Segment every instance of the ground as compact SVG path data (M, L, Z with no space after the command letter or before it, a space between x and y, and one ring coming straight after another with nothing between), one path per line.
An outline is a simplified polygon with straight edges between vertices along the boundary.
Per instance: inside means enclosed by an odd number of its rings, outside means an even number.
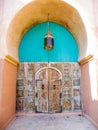
M25 116L17 116L15 120L12 121L6 129L7 130L96 130L98 129L94 127L92 123L87 120L84 116L78 115L68 115L70 116L62 114L61 115L59 114L35 114L37 115Z

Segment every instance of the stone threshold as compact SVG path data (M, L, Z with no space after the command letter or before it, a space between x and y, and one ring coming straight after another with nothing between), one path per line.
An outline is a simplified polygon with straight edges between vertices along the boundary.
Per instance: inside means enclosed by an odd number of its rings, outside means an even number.
M83 115L82 111L77 111L79 112L69 112L55 113L32 113L18 112L17 111L16 116L38 116L41 115L39 116L52 115L56 115L63 116L61 115L69 116L74 115L83 116Z

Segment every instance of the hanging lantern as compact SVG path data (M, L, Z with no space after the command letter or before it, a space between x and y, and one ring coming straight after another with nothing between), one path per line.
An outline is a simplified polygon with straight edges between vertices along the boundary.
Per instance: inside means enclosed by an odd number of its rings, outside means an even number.
M46 34L45 38L44 39L44 48L48 50L50 50L54 48L54 39L50 31L49 30Z
M54 48L54 39L51 32L50 33L49 20L49 13L48 15L48 30L44 38L44 48L48 50L50 50Z

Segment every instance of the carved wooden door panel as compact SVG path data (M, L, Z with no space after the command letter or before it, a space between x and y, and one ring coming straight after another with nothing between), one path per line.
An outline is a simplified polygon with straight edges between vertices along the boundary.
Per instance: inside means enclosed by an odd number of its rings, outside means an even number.
M48 90L47 77L47 73L46 69L45 69L41 71L37 74L36 85L36 91L35 89L36 93L36 101L35 99L36 112L48 112Z
M50 113L61 112L61 83L60 76L59 72L54 69L49 68L45 68L47 69L44 69L38 72L40 73L37 74L36 83L36 101L35 99L36 111L39 112L48 112Z
M51 113L61 112L62 108L61 110L61 85L60 74L58 73L59 72L53 69L48 69L48 92L49 96L48 99L49 97L48 101L49 99L48 106L48 112Z

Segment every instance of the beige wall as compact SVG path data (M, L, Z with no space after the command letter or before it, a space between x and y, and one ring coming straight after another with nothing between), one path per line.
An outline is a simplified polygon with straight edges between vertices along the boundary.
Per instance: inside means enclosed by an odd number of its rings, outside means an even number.
M19 10L28 3L34 1L34 2L36 1L38 2L42 0L28 0L28 2L25 0L17 0L17 2L12 0L0 0L0 11L1 23L0 30L2 30L0 35L1 36L0 41L0 50L2 51L0 57L1 58L2 58L8 54L9 53L10 55L10 52L8 52L7 43L6 38L9 25L12 20ZM62 1L67 2L74 7L75 7L80 14L83 20L85 26L88 31L87 30L87 35L91 38L88 38L89 44L88 43L87 53L86 55L90 53L92 53L92 40L94 39L91 39L92 33L93 22L92 7L92 0L86 0L88 1L82 0L83 1L69 0L64 0ZM82 34L78 33L76 33L77 37L79 36L82 40L83 39ZM80 44L83 44L83 45L80 46L80 48L84 48L84 44L84 40L83 43ZM16 49L15 48L15 46L13 46L12 50ZM14 52L12 56L13 56L15 59L14 54ZM57 1L61 1L63 0L59 0ZM77 18L75 21L77 22ZM15 24L14 28L16 26ZM47 0L43 0L45 1ZM78 38L77 40L79 40ZM11 42L10 44L12 44Z
M5 60L1 60L3 61L0 61L0 68L2 68L2 74L0 71L0 75L2 76L2 80L1 80L1 76L0 79L0 80L2 83L0 82L1 83L0 86L0 130L4 130L4 128L9 122L10 121L15 117L16 107L15 109L16 103L16 77L17 67L9 62Z
M95 54L96 64L97 78L97 84L98 82L98 50L96 48L98 48L98 0L92 0L94 1L93 4L93 10L94 14L93 12L94 16L94 23L95 21L94 25L95 25L94 31L94 35L96 39L95 49Z
M0 0L0 25L1 23L0 30L0 51L1 49L0 54L0 58L4 58L7 54L8 52L6 44L6 38L8 27L11 21L17 12L17 11L21 9L22 6L23 8L23 3L19 0L16 1L16 2L13 0Z

